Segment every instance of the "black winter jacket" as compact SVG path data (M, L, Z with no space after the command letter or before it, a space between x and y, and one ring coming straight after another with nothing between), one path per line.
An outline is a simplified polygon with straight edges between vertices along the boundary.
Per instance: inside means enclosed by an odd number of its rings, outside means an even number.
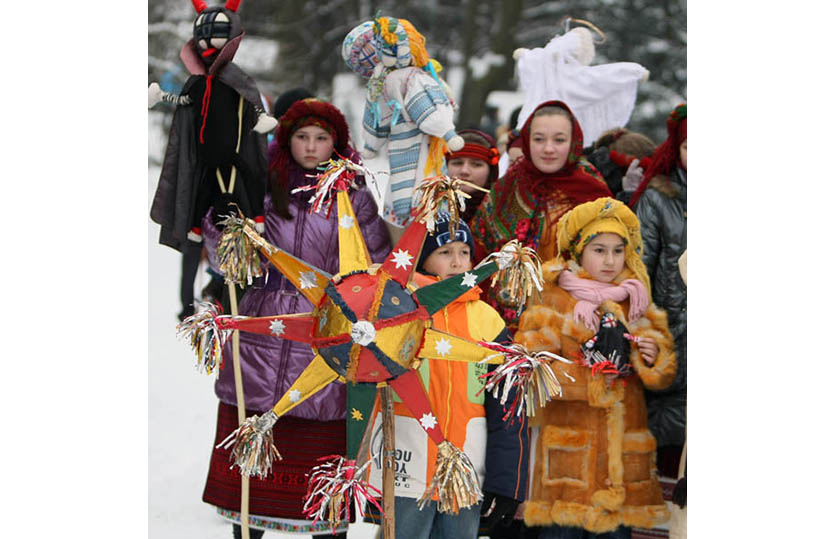
M679 271L678 260L687 247L686 216L687 212L686 171L678 169L668 177L654 177L634 208L640 221L644 248L643 259L650 278L653 302L667 312L669 328L675 340L678 369L674 383L667 389L661 392L646 392L650 428L657 440L659 446L682 445L684 441L686 400L686 312L687 302L686 287Z

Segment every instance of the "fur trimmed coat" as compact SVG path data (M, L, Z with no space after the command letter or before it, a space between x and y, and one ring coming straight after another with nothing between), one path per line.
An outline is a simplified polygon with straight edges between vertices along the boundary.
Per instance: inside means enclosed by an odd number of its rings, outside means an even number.
M602 374L592 375L590 368L578 363L570 365L558 362L551 365L562 386L562 396L551 401L532 418L531 425L539 428L539 434L532 448L532 466L530 494L524 512L525 524L532 526L577 526L596 533L614 530L620 525L650 528L667 520L669 515L656 474L656 442L647 425L644 387L656 390L671 384L677 371L673 339L668 329L666 313L651 303L642 318L631 323L627 321L629 299L622 302L605 301L599 308L600 313L612 312L633 336L653 338L659 350L654 366L646 365L634 345L629 359L634 371L629 377L616 379L610 388ZM545 285L540 304L530 305L523 314L515 340L533 351L550 351L572 361L582 357L581 345L595 334L573 318L573 310L577 300L557 285L559 273L565 270L573 271L580 277L591 277L575 263L555 259L543 265ZM614 280L616 284L635 275L627 268Z

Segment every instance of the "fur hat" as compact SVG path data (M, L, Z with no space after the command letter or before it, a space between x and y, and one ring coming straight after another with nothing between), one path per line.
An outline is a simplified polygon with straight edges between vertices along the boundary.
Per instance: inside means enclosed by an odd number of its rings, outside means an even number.
M315 125L315 122L308 121L311 117L322 121L332 128L335 134L334 141L334 148L344 156L349 142L349 131L344 115L333 105L315 98L306 98L292 104L285 114L281 117L276 138L279 146L288 146L291 134L302 125Z
M442 246L456 241L467 243L470 248L470 258L472 261L474 254L474 240L472 232L468 225L463 221L459 221L454 238L450 238L449 225L450 216L448 212L440 212L435 221L435 233L427 232L421 253L416 268L420 270L428 257L437 249Z
M649 293L650 285L646 268L641 258L643 251L643 245L638 217L623 202L607 197L604 197L578 205L560 218L558 225L558 252L564 257L571 257L579 264L584 247L595 237L604 233L614 233L625 241L625 259L626 265L644 285Z

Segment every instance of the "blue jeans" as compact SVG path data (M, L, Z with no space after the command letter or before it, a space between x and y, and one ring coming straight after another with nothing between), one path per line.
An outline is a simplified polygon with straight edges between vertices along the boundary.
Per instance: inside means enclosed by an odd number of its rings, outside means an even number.
M614 530L609 532L596 533L585 531L584 528L553 525L553 526L542 528L539 535L539 539L631 539L631 528L627 527L621 526Z
M423 510L419 510L416 498L395 497L395 539L476 539L479 526L481 505L477 504L466 509L461 509L458 514L444 513L439 512L435 501L428 502Z

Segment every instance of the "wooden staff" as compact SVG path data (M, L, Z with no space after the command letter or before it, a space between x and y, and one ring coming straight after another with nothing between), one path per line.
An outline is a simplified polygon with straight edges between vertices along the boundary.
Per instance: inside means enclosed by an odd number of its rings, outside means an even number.
M393 407L392 388L386 384L381 390L381 402L383 437L383 509L384 513L383 522L383 539L395 539L395 503L394 486L395 454L394 437L395 433Z
M233 354L233 366L236 391L236 395L238 418L239 426L243 423L246 418L244 394L243 389L240 356L240 349L239 330L235 329L232 334ZM241 508L240 515L242 535L242 539L249 539L249 528L248 524L249 518L249 476L246 474L241 474ZM230 307L233 318L238 316L238 305L237 300L236 287L234 283L228 281L228 286L230 301Z

